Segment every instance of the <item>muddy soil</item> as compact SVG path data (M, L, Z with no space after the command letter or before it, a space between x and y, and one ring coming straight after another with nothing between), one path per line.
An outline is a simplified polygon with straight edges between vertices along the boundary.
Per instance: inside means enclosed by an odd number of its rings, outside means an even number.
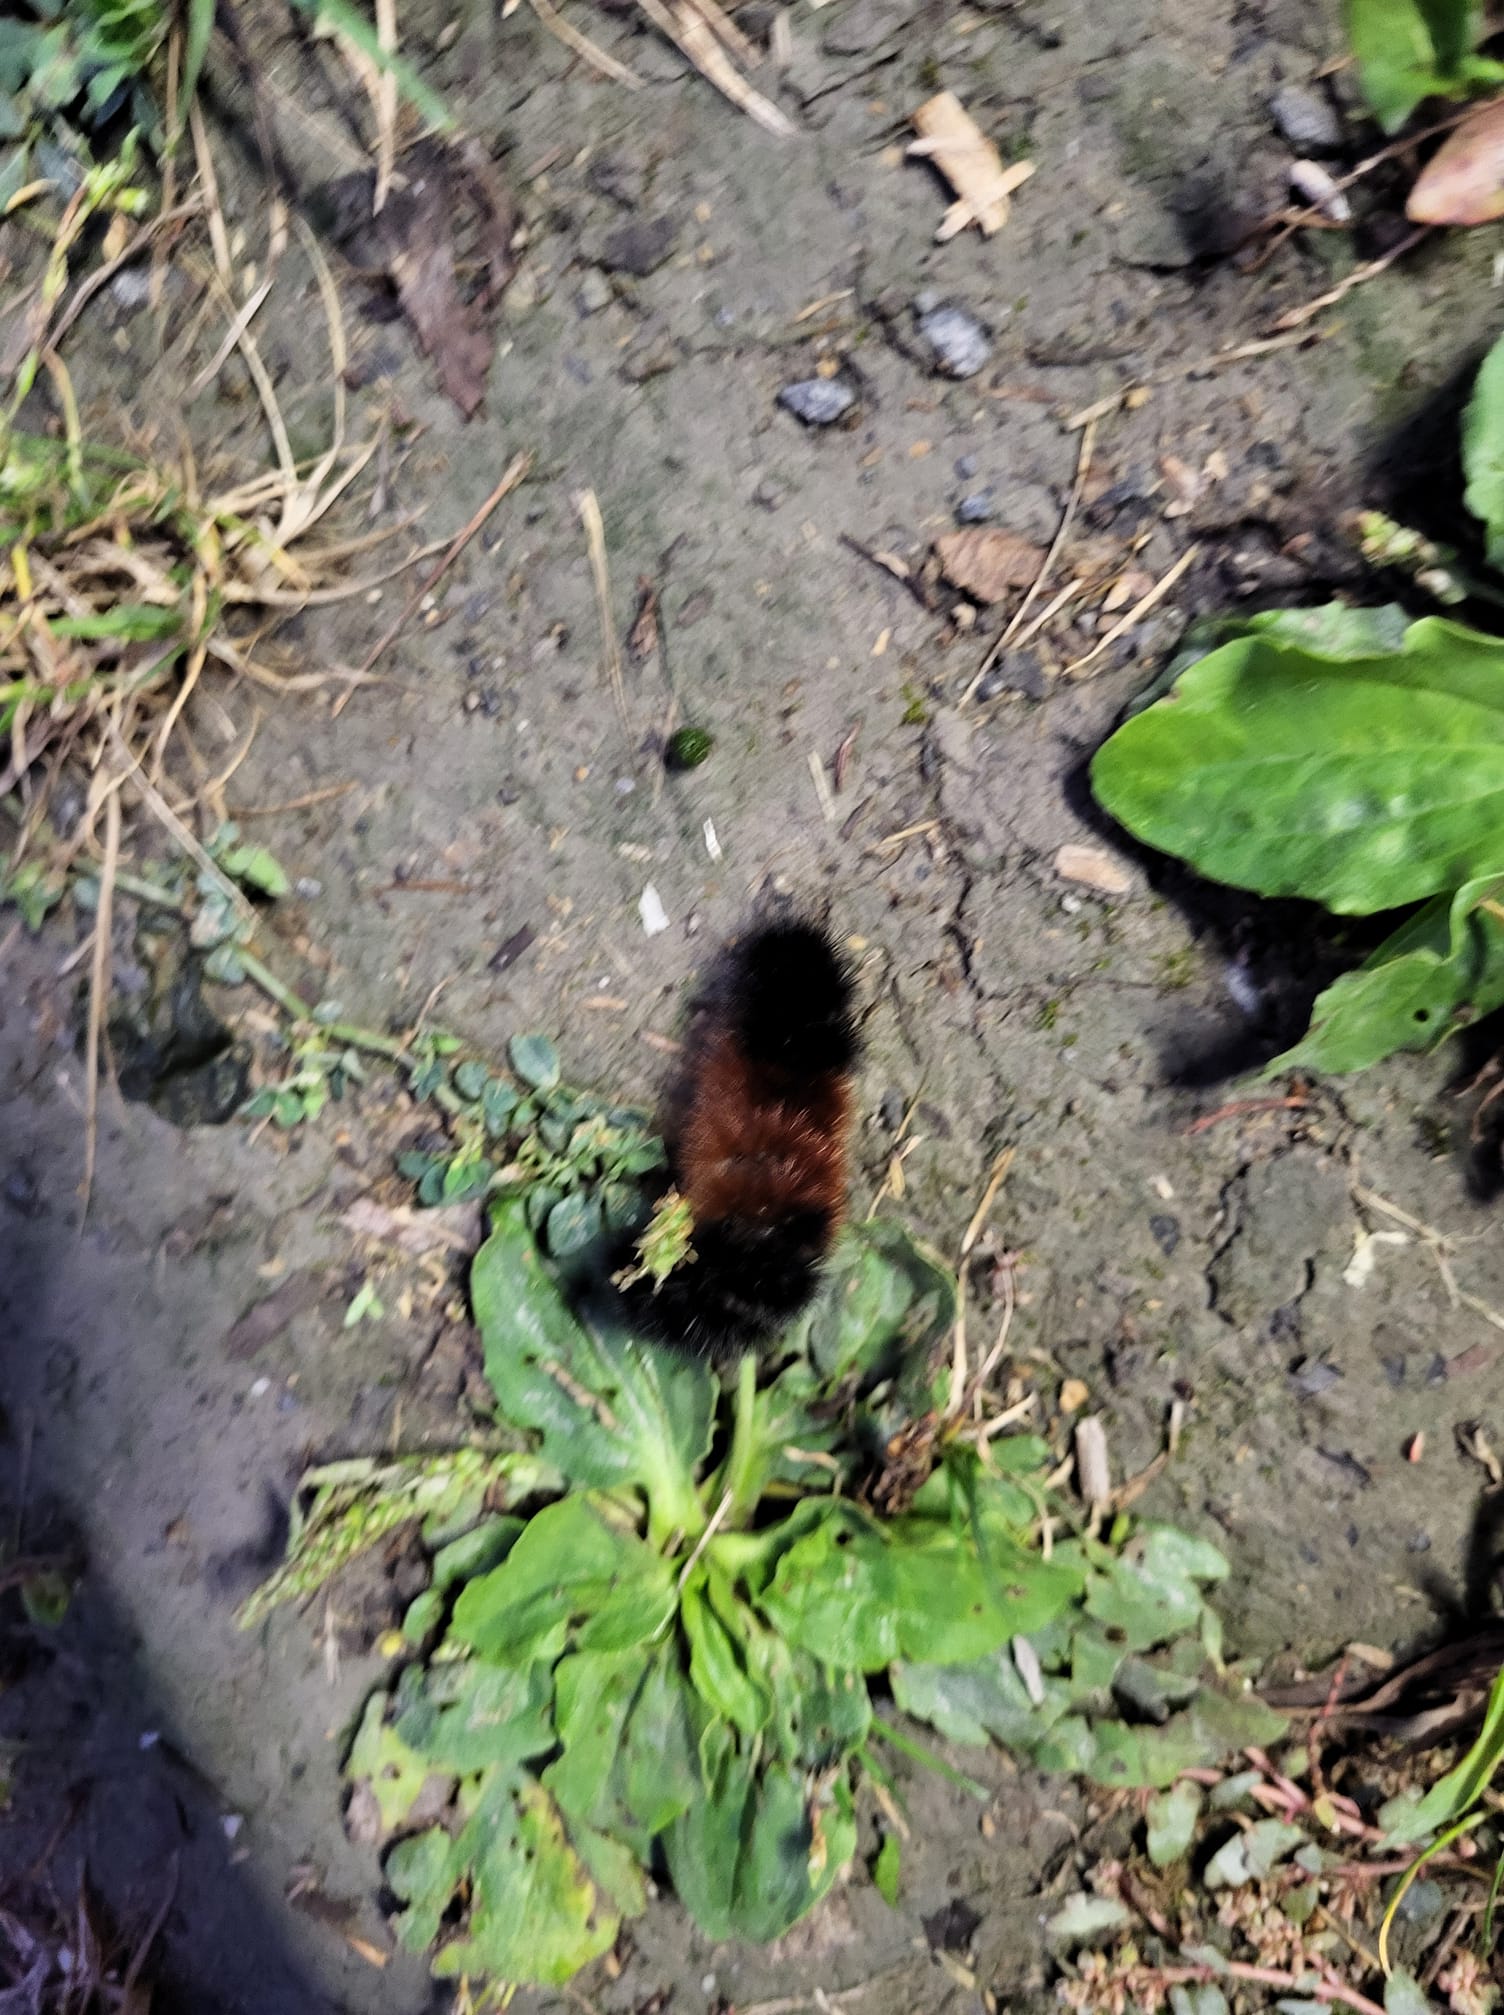
M409 337L337 259L352 348L351 438L400 410L417 428L382 454L381 524L422 508L427 537L461 526L520 450L534 469L336 719L328 695L269 702L228 794L298 880L267 935L286 977L372 1026L409 1026L440 987L440 1019L490 1053L529 1027L556 1033L573 1077L649 1099L691 975L770 884L828 912L859 953L867 1017L857 1193L877 1195L909 1112L900 1210L951 1250L1001 1149L1014 1149L993 1235L1020 1263L1016 1353L1090 1384L1121 1477L1153 1459L1177 1398L1186 1430L1146 1504L1212 1535L1232 1556L1228 1638L1251 1657L1417 1642L1481 1592L1480 1471L1456 1447L1458 1424L1503 1417L1504 1251L1458 1153L1446 1063L1398 1063L1289 1107L1223 1112L1231 1077L1290 1037L1339 946L1314 918L1190 889L1101 830L1081 765L1195 612L1321 594L1352 575L1341 511L1447 454L1433 411L1496 322L1488 233L1426 246L1311 325L1320 341L1207 364L1329 285L1349 253L1308 236L1251 273L1222 256L1283 190L1270 93L1310 78L1338 46L1332 10L1227 0L979 7L839 0L788 14L793 46L776 92L802 130L781 144L732 111L671 51L613 11L588 25L645 80L636 94L592 76L525 11L465 16L431 74L500 158L528 231L481 414L463 424ZM122 1921L148 1922L177 1871L167 1948L184 2007L403 2015L435 2004L422 1965L387 1953L371 1857L342 1838L337 1764L352 1715L380 1671L358 1594L241 1634L231 1611L278 1551L290 1488L310 1457L444 1442L464 1417L465 1332L433 1297L343 1329L363 1260L338 1214L387 1167L400 1102L379 1087L291 1135L190 1125L106 1095L92 1206L80 1220L79 920L7 946L0 1006L4 1500L27 1545L77 1543L89 1567L72 1619L47 1648L21 1630L0 1735L24 1743L4 1863L14 1873L68 1817L61 1880L84 1852ZM1040 1992L1039 1889L1069 1849L1074 1793L968 1757L996 1790L990 1807L906 1771L914 1838L896 1913L860 1879L775 1951L707 1948L668 1902L634 1928L619 1977L583 1981L597 2009L698 2011L840 1987L863 2015L976 2008L960 1958L1003 2007ZM914 558L982 492L996 524L1048 545L1075 480L1081 434L1065 418L1130 385L1151 393L1099 422L1076 544L1151 581L1196 549L1159 608L1076 674L1097 633L1065 615L961 707L996 620L970 634L860 550ZM151 316L107 289L69 344L84 411L190 434L252 468L265 451L241 374L183 394L218 336L159 353ZM945 85L1037 170L1002 236L934 243L945 192L901 152L909 109ZM300 189L360 165L347 80L271 21L252 40L288 168ZM300 454L326 439L332 405L317 283L295 236L257 326ZM661 654L625 671L625 727L607 685L577 493L599 496L620 632L646 579L659 593ZM260 257L267 219L248 109L226 88L216 108L226 217L238 257ZM296 621L305 669L359 665L402 605L404 583ZM916 321L928 294L977 318L992 352L975 378L938 375ZM857 400L843 425L803 427L777 395L833 358ZM670 704L716 738L703 767L665 782L656 752ZM220 690L191 718L205 749L234 751L254 702ZM1056 872L1063 845L1106 847L1123 883L1108 895ZM403 30L425 47L448 17L414 4ZM651 882L670 922L649 938L639 904ZM1446 1232L1450 1258L1406 1222Z

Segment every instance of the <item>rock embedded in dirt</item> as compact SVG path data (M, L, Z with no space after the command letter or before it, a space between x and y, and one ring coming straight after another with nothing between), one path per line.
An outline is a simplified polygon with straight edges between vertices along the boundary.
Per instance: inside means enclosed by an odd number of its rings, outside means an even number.
M993 515L996 507L996 498L993 490L987 489L968 495L957 504L955 513L958 523L965 525L983 523Z
M958 378L968 378L980 372L992 357L992 346L978 319L968 311L953 304L943 303L920 313L919 331L928 346L936 366L947 375Z
M855 395L850 387L838 379L814 379L792 382L778 393L778 403L808 426L828 426L842 418L855 403Z
M577 303L582 314L587 316L600 312L609 306L614 298L613 290L604 274L598 268L590 268L583 275L577 295Z
M677 241L677 227L671 217L661 216L650 219L635 219L609 232L602 243L598 263L607 273L621 273L636 278L646 278L660 267L671 256Z
M1303 152L1334 152L1340 148L1343 138L1341 124L1335 109L1321 94L1299 84L1287 84L1275 92L1270 102L1270 112L1277 130L1290 145Z

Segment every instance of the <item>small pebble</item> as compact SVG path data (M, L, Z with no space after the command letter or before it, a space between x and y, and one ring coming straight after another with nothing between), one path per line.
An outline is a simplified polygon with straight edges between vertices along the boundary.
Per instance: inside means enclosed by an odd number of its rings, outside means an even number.
M1407 1551L1412 1554L1425 1554L1431 1550L1432 1542L1430 1535L1421 1529L1411 1535L1407 1541Z
M715 310L713 318L716 327L725 330L734 327L736 322L735 312L729 307L722 305Z
M981 372L992 356L992 347L978 320L966 310L946 303L920 315L919 330L932 351L936 364L950 376L967 378Z
M840 419L855 403L855 395L849 386L836 379L816 379L795 382L783 388L778 395L778 403L804 423L811 426L827 426Z
M956 476L963 481L970 481L976 477L979 467L978 457L968 454L958 458L954 465Z
M1306 152L1328 152L1337 150L1342 144L1341 124L1333 107L1323 95L1299 84L1287 84L1279 89L1271 98L1270 109L1276 128L1293 147Z
M8 1172L4 1180L3 1191L6 1203L21 1215L27 1217L35 1217L41 1213L40 1195L36 1180L29 1169L22 1164Z
M601 249L600 264L608 272L619 272L638 278L646 278L671 255L676 242L677 229L671 217L661 216L653 219L634 219L607 234Z
M294 882L295 895L304 900L311 901L321 896L323 892L323 884L318 878L303 875Z
M1342 1372L1329 1362L1306 1360L1291 1374L1291 1383L1297 1394L1304 1398L1315 1397L1341 1381Z
M993 516L996 501L994 492L989 489L973 493L962 499L956 506L955 515L960 524L974 524L984 522Z
M1166 1257L1172 1257L1179 1244L1181 1234L1178 1219L1167 1214L1156 1214L1149 1219L1149 1227L1151 1234Z
M644 887L639 900L639 914L645 934L650 937L669 929L669 919L656 887L651 882Z
M752 492L752 501L765 510L772 512L780 508L786 499L787 492L783 485L769 478L762 478Z
M576 298L580 313L587 316L598 313L610 306L614 296L610 283L598 269L590 268L583 274Z

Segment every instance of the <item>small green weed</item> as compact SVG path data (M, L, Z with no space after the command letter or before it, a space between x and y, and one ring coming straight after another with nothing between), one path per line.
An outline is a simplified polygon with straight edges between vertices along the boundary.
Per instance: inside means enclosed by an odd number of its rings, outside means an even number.
M1386 132L1396 132L1420 103L1430 97L1464 98L1504 82L1504 64L1476 53L1488 30L1482 0L1344 0L1344 19L1363 94L1376 119Z
M499 1430L528 1439L528 1453L428 1459L390 1471L342 1466L309 1477L315 1506L245 1621L315 1588L394 1525L422 1516L434 1574L404 1622L408 1663L367 1705L348 1757L352 1828L380 1845L404 1943L434 1952L434 1972L480 1983L562 1982L604 1950L646 1902L648 1868L661 1856L681 1901L708 1938L775 1939L816 1904L854 1856L858 1788L883 1744L938 1762L874 1711L874 1688L954 1742L1003 1745L1042 1768L1080 1771L1103 1785L1160 1785L1240 1744L1273 1739L1279 1717L1212 1683L1221 1637L1205 1593L1227 1570L1215 1548L1169 1528L1122 1521L1101 1539L1045 1483L1052 1452L1040 1439L986 1437L944 1409L957 1280L899 1226L875 1220L845 1233L827 1289L760 1375L751 1355L725 1386L705 1364L662 1352L571 1306L540 1251L533 1225L553 1226L526 1188L498 1195L470 1283ZM890 1480L884 1451L917 1445L900 1511L878 1515ZM898 1880L897 1847L881 1856L875 1880L891 1896ZM527 1050L533 1076L548 1075L540 1044ZM576 1194L600 1192L603 1159Z
M1265 895L1308 897L1343 915L1368 915L1419 905L1357 971L1340 978L1317 999L1308 1035L1267 1067L1353 1072L1400 1050L1432 1050L1458 1028L1504 1003L1504 844L1498 814L1504 799L1504 640L1435 616L1411 622L1399 607L1357 608L1336 604L1208 625L1191 637L1150 698L1100 748L1091 767L1096 798L1131 832L1216 880ZM1486 357L1462 426L1467 505L1484 526L1490 567L1504 565L1504 345L1501 340ZM1375 564L1403 567L1435 595L1500 598L1496 584L1468 580L1453 555L1371 513L1363 522L1364 547Z

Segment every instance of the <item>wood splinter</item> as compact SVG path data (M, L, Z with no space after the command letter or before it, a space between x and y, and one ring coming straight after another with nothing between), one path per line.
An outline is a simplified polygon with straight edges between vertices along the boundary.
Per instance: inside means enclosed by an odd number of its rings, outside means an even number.
M957 194L936 232L936 242L945 242L974 222L985 236L994 234L1008 222L1011 194L1035 172L1035 164L1029 160L1004 166L996 145L987 138L953 92L941 91L916 109L910 117L919 137L906 149L910 157L931 159Z

